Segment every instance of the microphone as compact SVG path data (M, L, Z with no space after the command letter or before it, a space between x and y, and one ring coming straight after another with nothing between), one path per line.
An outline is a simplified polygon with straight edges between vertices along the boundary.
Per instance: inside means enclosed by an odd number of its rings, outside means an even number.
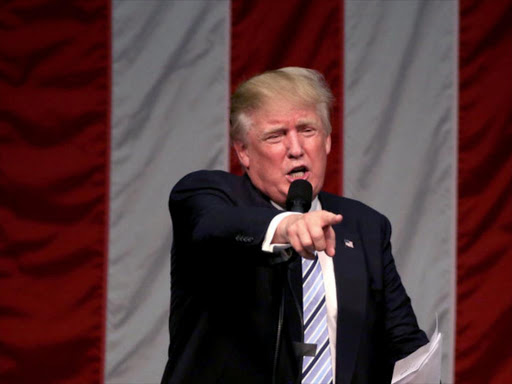
M299 179L292 182L289 188L286 201L286 210L294 212L304 213L308 212L311 206L312 200L312 186L307 180Z

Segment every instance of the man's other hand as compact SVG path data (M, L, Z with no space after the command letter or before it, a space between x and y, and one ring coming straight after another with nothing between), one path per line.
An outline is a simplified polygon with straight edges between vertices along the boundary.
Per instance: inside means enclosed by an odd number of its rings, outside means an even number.
M315 251L324 251L329 256L333 257L335 254L335 233L332 226L342 221L342 215L322 210L310 212L303 214L296 214L287 216L279 223L271 243L283 243L290 244L302 257L313 260Z

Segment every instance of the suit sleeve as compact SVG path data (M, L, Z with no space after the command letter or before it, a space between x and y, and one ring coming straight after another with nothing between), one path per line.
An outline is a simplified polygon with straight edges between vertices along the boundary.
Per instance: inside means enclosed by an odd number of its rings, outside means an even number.
M236 247L261 251L262 243L269 224L279 211L270 206L251 205L243 195L249 193L241 186L229 180L235 176L217 172L199 172L186 177L177 184L171 193L169 207L172 219L176 242L185 241L192 246L206 247L211 246L221 250Z
M391 226L388 219L383 216L382 230L383 280L385 309L384 324L386 333L385 337L388 345L389 356L393 362L400 360L428 342L426 335L419 327L409 298L402 283L395 264L391 251Z

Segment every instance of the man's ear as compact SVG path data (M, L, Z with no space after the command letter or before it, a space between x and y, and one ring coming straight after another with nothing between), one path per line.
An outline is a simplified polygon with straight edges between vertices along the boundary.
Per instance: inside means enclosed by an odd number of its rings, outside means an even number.
M329 134L326 139L326 144L325 142L326 148L325 148L326 150L326 154L328 155L330 153L331 149L331 135Z
M245 169L249 169L250 159L247 148L247 145L243 142L239 140L233 141L233 145L239 160L242 165Z

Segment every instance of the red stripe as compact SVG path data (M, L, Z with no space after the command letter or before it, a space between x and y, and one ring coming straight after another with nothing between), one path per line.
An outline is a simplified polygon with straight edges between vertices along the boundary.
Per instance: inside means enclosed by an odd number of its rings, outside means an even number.
M512 355L509 350L512 337L512 246L512 74L512 0L485 2L474 0L460 0L460 70L459 142L458 267L456 362L456 382L461 383L512 383Z
M324 74L337 100L331 116L333 128L332 139L332 148L326 175L325 190L338 194L342 193L342 129L341 124L342 96L343 8L341 0L324 0L320 1L300 0L281 1L262 0L258 1L232 1L231 54L231 87L232 91L242 81L257 73L286 66L298 66L316 69ZM231 170L236 173L242 173L235 155L231 152Z
M0 314L0 383L98 383L103 381L103 370L105 270L108 185L109 111L109 2L105 0L78 2L36 0L28 2L12 2L2 6L0 44L0 242Z

